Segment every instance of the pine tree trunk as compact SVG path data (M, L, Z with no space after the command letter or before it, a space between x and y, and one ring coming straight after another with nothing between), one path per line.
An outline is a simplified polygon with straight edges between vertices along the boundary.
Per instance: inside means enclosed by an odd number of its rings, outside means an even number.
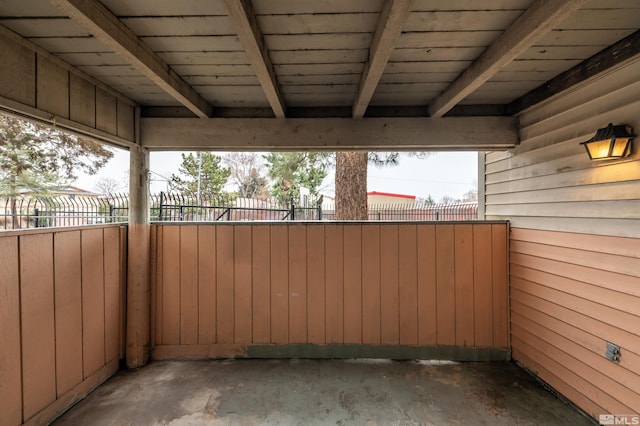
M336 220L367 220L368 216L367 195L367 176L368 156L368 152L336 152L335 198L335 216Z

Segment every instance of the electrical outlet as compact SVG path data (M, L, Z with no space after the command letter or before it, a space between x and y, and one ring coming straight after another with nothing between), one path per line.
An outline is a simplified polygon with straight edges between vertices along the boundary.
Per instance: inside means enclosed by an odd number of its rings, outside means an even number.
M612 343L608 342L606 344L606 348L605 357L610 360L615 362L619 362L620 356L620 347Z

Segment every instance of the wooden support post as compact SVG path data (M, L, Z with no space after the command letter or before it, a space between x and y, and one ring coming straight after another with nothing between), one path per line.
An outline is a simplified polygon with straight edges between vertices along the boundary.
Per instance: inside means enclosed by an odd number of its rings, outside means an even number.
M149 359L150 331L150 304L151 300L150 275L150 228L148 210L148 182L147 175L149 155L148 150L135 145L130 150L130 187L129 210L127 300L126 358L126 363L129 368L136 368L145 365Z

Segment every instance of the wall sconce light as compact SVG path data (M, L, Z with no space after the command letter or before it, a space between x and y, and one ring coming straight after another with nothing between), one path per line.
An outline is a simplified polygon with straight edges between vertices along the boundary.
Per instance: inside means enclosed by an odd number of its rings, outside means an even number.
M630 128L624 125L614 125L610 122L607 127L598 129L595 135L589 140L581 143L585 148L591 160L598 160L622 158L630 155L631 151L633 135Z

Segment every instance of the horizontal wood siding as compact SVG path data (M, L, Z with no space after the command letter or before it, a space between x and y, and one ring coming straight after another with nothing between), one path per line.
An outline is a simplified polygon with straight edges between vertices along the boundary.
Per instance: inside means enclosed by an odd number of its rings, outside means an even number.
M521 145L507 152L488 153L485 157L485 189L486 218L511 221L510 256L511 337L513 357L592 416L605 413L623 414L640 412L640 151L636 145L631 157L615 161L591 162L580 144L610 122L632 126L637 134L640 129L640 81L640 60L636 59L584 82L523 112L521 116ZM605 359L606 341L621 346L621 356L619 364Z
M511 231L510 278L512 347L514 358L530 369L594 417L604 413L621 414L640 412L640 239L609 237L515 228ZM605 359L606 342L611 342L621 347L621 356L619 364Z
M429 346L444 345L464 347L508 348L507 227L505 223L450 224L358 224L154 225L153 242L155 280L153 318L155 355L178 357L221 357L238 355L243 347L260 344L352 344Z
M521 128L520 133L521 144L513 150L486 154L485 210L487 219L508 219L514 227L640 238L640 151L638 137L631 157L616 161L590 161L583 147L579 143L592 137L596 131L611 122L631 126L637 135L640 131L640 80L640 58L612 71L606 72L525 111L520 117Z
M122 254L122 239L126 237L126 229L115 226L102 226L59 230L34 231L11 231L0 234L0 325L0 411L3 425L44 424L51 420L117 371L122 351L123 325L124 264Z

